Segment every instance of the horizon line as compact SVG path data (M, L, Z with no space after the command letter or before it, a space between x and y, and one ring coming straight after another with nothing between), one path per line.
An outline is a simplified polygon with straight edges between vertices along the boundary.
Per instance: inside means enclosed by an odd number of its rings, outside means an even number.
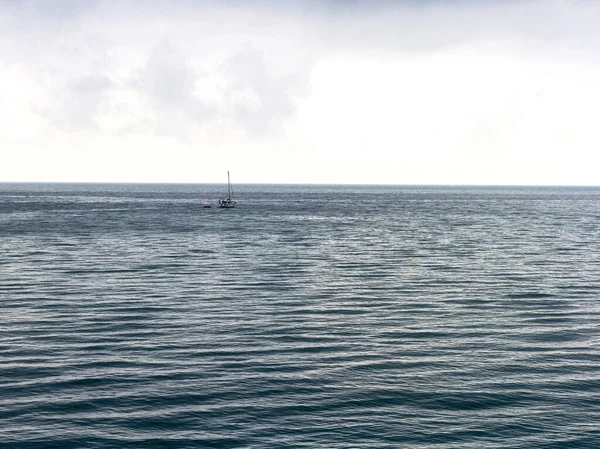
M302 182L293 183L287 182L236 182L237 185L276 185L299 186L377 186L404 187L572 187L576 188L578 187L599 188L600 184L595 185L593 184L479 184L475 183L469 184L438 184L434 183L412 184L376 183L338 183ZM223 185L227 182L186 182L164 181L0 181L0 184L86 184L109 185Z

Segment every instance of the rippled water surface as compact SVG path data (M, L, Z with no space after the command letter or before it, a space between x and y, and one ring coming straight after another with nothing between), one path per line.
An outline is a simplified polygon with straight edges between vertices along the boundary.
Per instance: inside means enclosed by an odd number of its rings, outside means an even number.
M0 184L0 447L340 448L600 448L600 188L484 188L236 185L237 209L202 209L203 200L217 198L225 188L213 185L104 185Z

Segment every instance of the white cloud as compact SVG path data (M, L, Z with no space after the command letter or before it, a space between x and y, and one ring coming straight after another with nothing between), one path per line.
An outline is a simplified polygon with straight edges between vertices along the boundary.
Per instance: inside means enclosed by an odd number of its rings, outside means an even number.
M0 166L0 180L45 180L221 182L224 158L239 182L455 183L508 184L599 184L591 167L598 164L597 148L600 140L594 121L599 112L600 34L594 20L600 11L600 4L579 1L479 2L262 2L167 2L134 0L85 2L63 1L4 3L0 6L0 157L13 163Z

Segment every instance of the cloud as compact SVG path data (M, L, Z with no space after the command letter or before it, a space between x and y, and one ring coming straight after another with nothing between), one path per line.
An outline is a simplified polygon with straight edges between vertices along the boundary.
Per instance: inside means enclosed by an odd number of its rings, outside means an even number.
M243 127L253 134L263 134L270 128L277 127L280 121L290 117L295 111L294 99L306 93L310 68L306 66L303 71L288 73L278 73L269 66L263 53L250 47L246 47L236 52L221 66L220 71L227 81L226 94L227 99L231 106L232 115L236 123Z
M57 91L52 102L55 108L45 111L55 124L64 129L71 129L78 130L90 128L95 126L94 118L100 106L105 100L107 94L113 86L112 81L105 75L86 74L66 81L65 85Z
M299 34L278 36L260 30L281 27L277 17L266 17L245 3L214 7L209 3L181 3L168 9L163 2L140 2L118 3L105 1L89 2L84 9L75 2L41 2L23 3L21 8L7 8L2 16L6 25L4 32L17 47L8 57L30 76L29 82L37 84L46 93L33 108L62 131L90 129L108 132L149 131L183 137L195 128L240 128L253 137L281 127L282 121L293 115L296 97L306 94L313 56L307 58L304 51L290 52L289 39L301 39ZM123 118L124 110L128 119L119 127L117 117ZM24 20L25 26L19 29L16 24ZM283 22L294 21L286 15Z
M163 146L183 152L192 147L203 161L216 161L223 150L247 164L258 177L275 172L287 179L303 181L290 172L306 163L302 173L324 183L344 165L336 181L354 178L380 182L382 168L391 181L396 175L409 182L425 182L411 176L429 160L442 161L447 171L428 166L420 173L427 179L452 180L455 172L463 179L483 179L492 164L509 168L516 161L562 160L568 150L590 167L595 160L591 150L600 142L592 118L597 116L600 93L595 83L600 72L600 31L595 23L600 11L599 3L571 0L485 1L305 1L277 2L254 0L223 2L192 0L177 2L95 0L83 3L72 0L0 2L0 123L0 140L34 153L40 144L64 148L76 140L82 147L88 144L119 149L124 155L134 147L159 156ZM160 172L166 161L156 159L155 172ZM255 154L270 154L265 163ZM552 173L558 173L561 163L555 162ZM132 163L131 174L137 177L136 164Z
M218 117L218 112L215 106L204 101L196 95L196 85L202 82L206 74L194 68L180 49L166 41L159 43L150 53L144 66L126 83L128 88L132 90L133 95L139 97L146 108L151 109L145 113L150 115L155 124L155 131L161 134L172 135L179 137L186 137L189 126L201 126Z

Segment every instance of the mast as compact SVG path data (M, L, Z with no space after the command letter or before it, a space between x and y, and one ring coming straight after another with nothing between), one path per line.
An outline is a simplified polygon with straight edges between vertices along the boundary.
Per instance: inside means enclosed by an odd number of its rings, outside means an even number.
M228 172L228 199L231 199L231 190L230 177L229 170Z

